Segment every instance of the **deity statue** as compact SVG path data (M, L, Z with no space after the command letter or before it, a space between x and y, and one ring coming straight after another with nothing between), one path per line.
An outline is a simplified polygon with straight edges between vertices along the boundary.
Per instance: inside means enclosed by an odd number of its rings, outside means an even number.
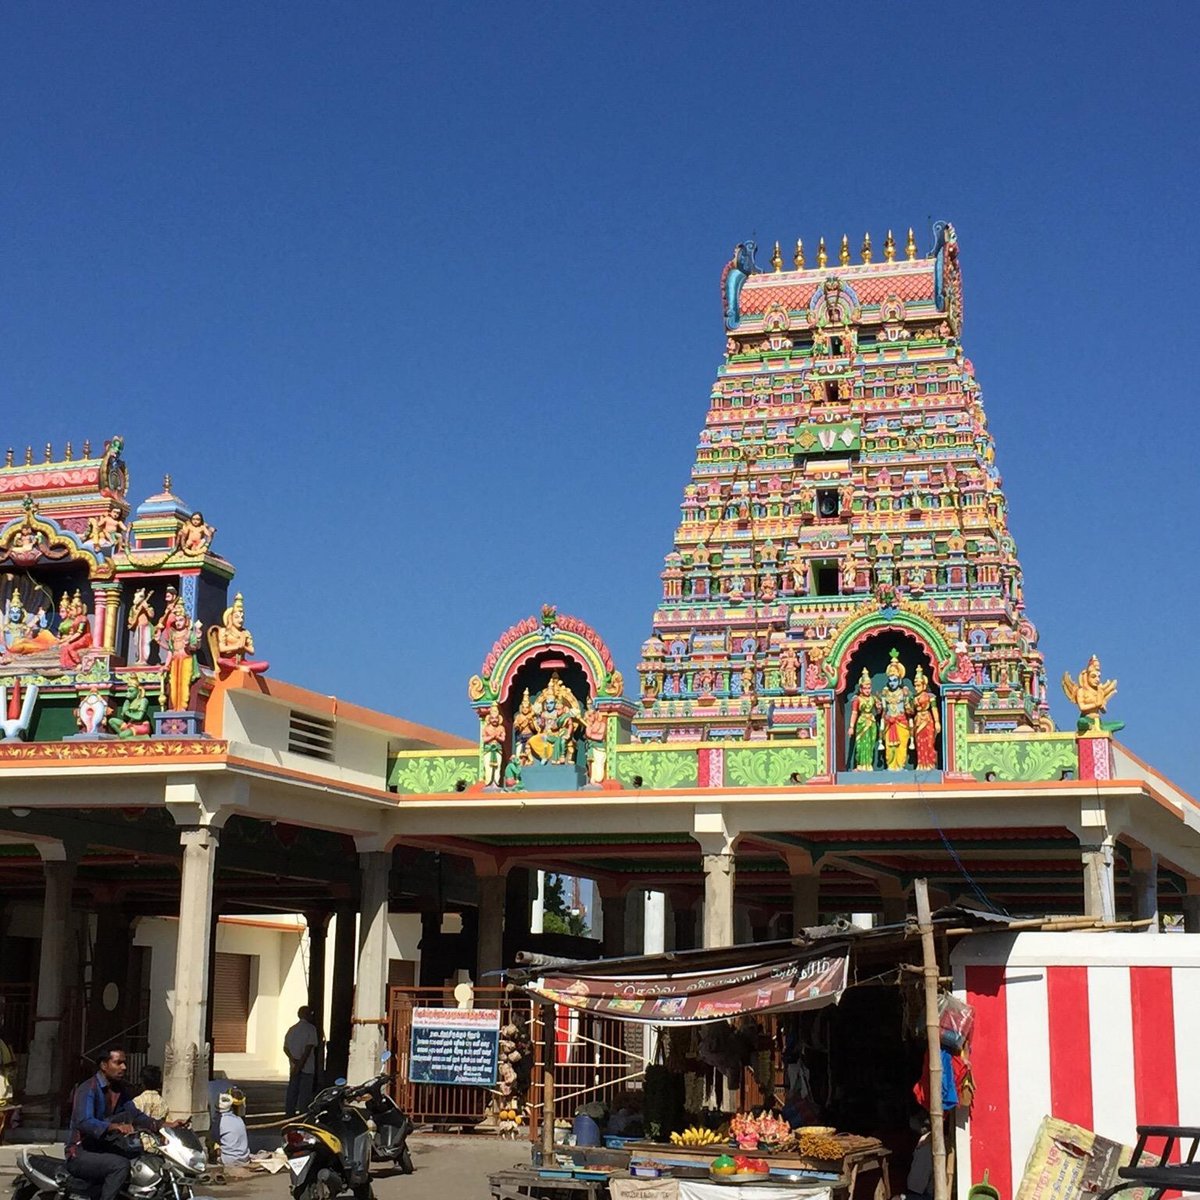
M573 758L575 732L582 719L578 701L555 672L549 682L536 699L533 708L538 730L528 742L529 749L539 761L557 764L569 763Z
M482 723L481 738L485 787L499 787L501 782L501 763L506 737L505 723L498 705L494 702L490 707Z
M1077 727L1081 735L1095 737L1118 731L1124 727L1124 722L1106 722L1101 719L1109 700L1117 693L1117 680L1102 682L1099 658L1093 654L1082 672L1073 680L1068 672L1063 675L1062 686L1067 698L1080 709Z
M136 737L149 736L151 729L149 714L149 701L143 688L135 683L131 683L126 693L126 697L120 706L116 715L109 718L108 727L121 738L126 739Z
M767 573L763 577L760 589L760 598L763 603L772 603L776 600L777 589L775 577L774 573Z
M153 633L153 639L159 650L159 662L165 667L168 663L171 655L170 640L170 631L175 607L178 602L177 590L172 586L167 586L165 594L163 613L154 626Z
M97 549L110 548L118 549L124 544L128 531L128 526L124 520L122 507L114 502L104 515L90 519L84 544Z
M60 623L58 631L60 664L67 669L79 669L84 653L93 646L93 637L86 605L77 589L69 604L66 619Z
M744 696L749 695L753 695L755 691L755 672L752 664L746 662L741 669L740 675L741 691Z
M6 607L3 628L4 651L2 656L6 661L10 655L23 656L54 648L57 644L57 640L47 627L48 622L43 608L32 614L26 611L18 593L14 590Z
M912 734L912 704L911 693L905 681L906 670L899 660L899 651L894 648L890 651L890 660L886 669L886 684L879 698L886 769L895 771L908 769L909 746Z
M793 592L797 595L806 595L809 588L809 564L807 559L803 557L799 545L793 549L789 559L789 569L791 576Z
M607 759L606 738L609 718L607 713L594 709L590 704L584 709L583 720L584 735L588 743L588 779L591 784L600 785L606 777L606 767Z
M841 590L843 594L853 593L857 586L857 565L853 556L848 555L842 560L841 573Z
M614 670L608 679L607 690L608 694L614 696L620 696L623 691L623 674L618 670Z
M202 513L197 511L179 528L176 540L176 551L186 556L198 558L204 556L208 551L216 532L215 528L206 523Z
M111 710L104 699L97 693L93 691L83 697L75 710L76 725L82 735L100 737L106 736L103 728L105 719Z
M209 639L214 665L229 670L240 670L253 674L262 674L269 668L267 661L253 661L249 658L255 651L252 635L244 626L244 598L239 592L235 597L232 605L225 609L221 626L210 630Z
M879 700L873 693L872 681L868 670L864 666L850 710L851 761L854 771L874 771L876 748L879 736Z
M785 693L792 694L798 692L799 672L799 657L794 647L789 642L781 649L779 657L779 669L782 688Z
M936 740L941 731L941 722L938 701L928 689L928 681L922 667L918 663L913 676L914 694L912 701L913 714L912 721L916 758L916 769L921 770L932 770L937 768Z
M526 688L519 706L513 717L514 749L514 757L520 760L522 764L529 764L532 756L529 746L530 739L537 733L537 721L530 697L530 689Z
M135 665L148 665L154 618L154 611L149 601L147 589L143 587L135 590L127 619L127 626L130 631L129 649L131 662Z
M515 791L524 791L523 786L521 770L522 765L518 757L514 754L505 767L502 778L503 789Z
M202 626L200 621L190 622L182 602L176 601L166 626L167 666L163 681L163 704L170 711L187 711L192 686L200 673L196 656L200 643Z

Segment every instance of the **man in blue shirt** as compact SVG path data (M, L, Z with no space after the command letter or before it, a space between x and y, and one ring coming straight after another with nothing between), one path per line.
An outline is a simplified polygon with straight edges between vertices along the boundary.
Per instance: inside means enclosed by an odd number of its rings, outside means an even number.
M129 1153L122 1152L122 1140L112 1135L131 1135L135 1129L159 1130L163 1122L150 1117L137 1108L125 1083L127 1066L125 1052L120 1048L110 1048L100 1055L97 1074L76 1087L68 1136L65 1148L69 1172L77 1178L101 1185L99 1200L115 1200L127 1181L130 1169L130 1154L139 1152L131 1147Z

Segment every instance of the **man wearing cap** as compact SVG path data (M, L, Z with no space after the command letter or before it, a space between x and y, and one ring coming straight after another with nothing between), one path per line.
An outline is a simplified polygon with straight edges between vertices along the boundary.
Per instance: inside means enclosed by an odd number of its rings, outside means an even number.
M217 1139L221 1164L227 1166L242 1166L249 1163L250 1157L247 1128L244 1120L236 1110L233 1095L226 1092L218 1096L218 1112Z

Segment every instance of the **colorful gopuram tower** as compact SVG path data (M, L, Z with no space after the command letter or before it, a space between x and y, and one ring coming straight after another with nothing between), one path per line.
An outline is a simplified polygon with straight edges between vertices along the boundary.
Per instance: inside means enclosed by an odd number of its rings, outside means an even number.
M868 234L854 263L846 237L832 263L822 238L810 267L799 241L788 271L777 243L768 269L757 267L754 243L739 244L721 279L727 354L718 372L672 549L666 556L662 598L640 661L641 699L635 736L649 742L815 738L828 775L852 768L855 693L869 680L876 696L898 675L905 691L927 691L936 703L938 768L954 774L954 743L967 735L1051 728L1036 629L1025 613L1022 576L978 382L961 343L963 306L958 243L952 225L938 222L932 251L921 257L911 230L900 253L889 231L877 261Z

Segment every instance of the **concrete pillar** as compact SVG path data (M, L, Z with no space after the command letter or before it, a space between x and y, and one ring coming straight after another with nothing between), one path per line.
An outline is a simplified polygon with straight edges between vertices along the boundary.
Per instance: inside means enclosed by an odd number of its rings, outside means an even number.
M673 900L674 938L674 950L687 950L697 948L697 913L694 901L687 897L675 896Z
M43 859L45 894L43 905L35 1028L28 1059L25 1092L32 1102L27 1099L26 1123L33 1124L31 1117L50 1118L52 1125L57 1115L57 1096L63 1085L63 1050L61 1038L66 999L65 965L69 956L68 940L76 859L61 843L38 844Z
M137 1020L138 997L130 992L130 950L132 942L131 918L121 905L117 889L102 887L94 890L96 929L90 964L90 994L87 1028L87 1049L106 1046Z
M535 874L535 888L531 904L530 932L534 934L542 934L544 930L545 902L545 885L546 875L545 871L538 869Z
M499 970L504 966L503 953L507 883L506 875L499 873L483 874L481 867L477 866L478 912L478 926L475 983L476 987L497 987L501 985L500 976L487 974Z
M899 879L883 877L878 882L882 905L882 925L903 924L907 919L907 902L905 888Z
M603 958L623 957L625 952L626 895L622 893L607 894L601 893L603 941Z
M377 1074L385 1039L388 974L388 936L389 875L392 857L390 851L370 850L359 855L362 872L361 922L347 1078L352 1083L361 1083Z
M645 914L647 894L643 888L633 888L626 894L625 917L624 952L626 956L635 956L645 953Z
M1154 933L1159 932L1158 891L1158 855L1144 847L1134 847L1131 852L1130 879L1132 898L1132 915L1135 920L1149 919L1152 923L1144 928L1146 932Z
M1086 915L1105 921L1114 921L1116 917L1115 908L1115 891L1113 838L1108 835L1093 843L1081 843L1081 856L1084 878L1084 911Z
M702 860L705 882L703 917L703 944L706 949L733 945L735 866L734 853L730 851L718 853L703 853Z
M337 904L334 919L334 964L330 1004L329 1035L326 1051L326 1073L329 1080L347 1076L353 1003L356 950L356 906L347 900Z
M527 868L517 868L508 872L506 880L504 928L512 942L511 951L529 948L528 936L531 932L533 895L533 873Z
M173 1118L191 1118L195 1129L207 1130L209 1122L207 1087L209 1078L211 1049L205 1035L207 1026L214 881L219 835L215 828L202 826L182 829L180 839L183 850L171 1031L164 1055L164 1099Z
M798 936L799 930L819 924L819 866L808 852L798 851L785 854L790 880L792 907L792 922L793 936Z
M1182 904L1185 932L1200 934L1200 880L1189 879L1186 884L1187 890L1183 898Z
M305 913L308 943L307 1004L313 1014L313 1019L322 1040L315 1054L314 1062L317 1081L323 1078L328 1026L326 1014L326 955L329 912L317 910Z
M643 954L662 954L667 948L666 913L666 895L659 891L647 891L645 897L643 924Z

